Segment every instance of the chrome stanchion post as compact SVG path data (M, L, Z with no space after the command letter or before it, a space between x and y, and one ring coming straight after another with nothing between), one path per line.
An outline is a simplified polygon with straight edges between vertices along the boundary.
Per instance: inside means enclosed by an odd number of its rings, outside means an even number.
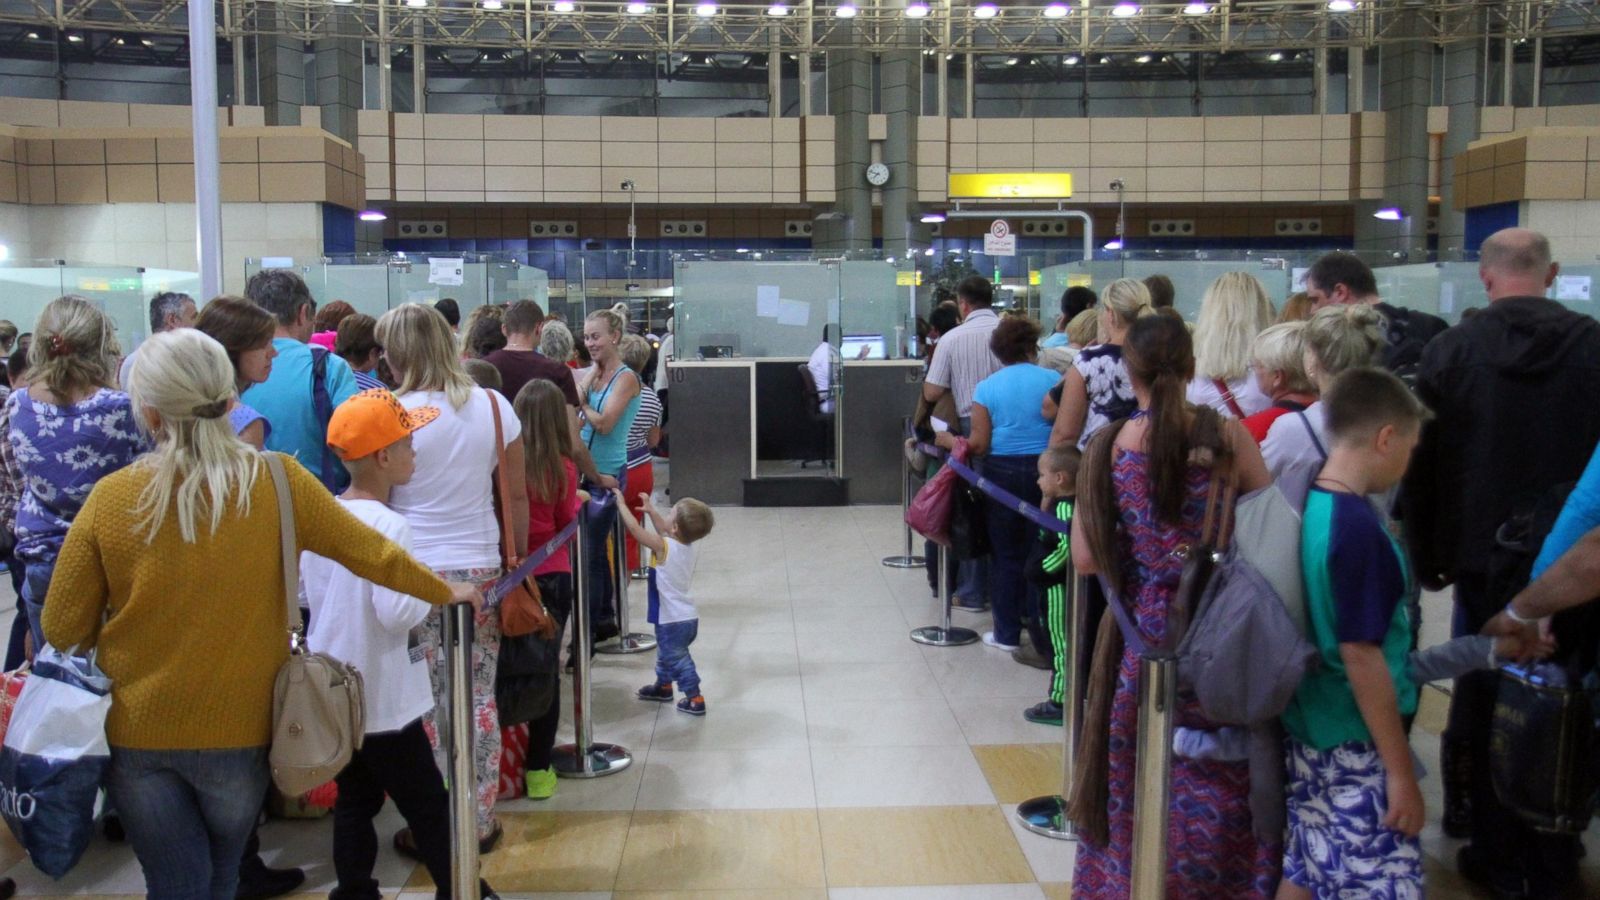
M952 627L952 589L947 563L949 548L939 545L936 560L940 599L942 604L942 620L940 625L920 627L912 631L910 637L914 642L935 646L956 646L976 642L979 638L978 633L968 628Z
M1140 658L1139 707L1137 730L1131 892L1132 900L1164 900L1168 865L1167 837L1169 818L1172 753L1176 699L1177 661L1174 656L1145 656Z
M901 569L925 567L926 558L913 554L913 531L909 524L904 524L905 536L905 551L903 555L886 557L881 561L884 566ZM902 468L903 472L902 489L902 520L903 524L913 493L912 476L909 461L902 452Z
M1072 794L1076 752L1082 729L1082 709L1085 695L1088 633L1087 610L1087 585L1084 579L1069 575L1066 582L1065 612L1068 637L1064 662L1065 693L1063 699L1063 772L1061 794L1032 798L1019 805L1016 812L1022 826L1035 833L1060 840L1078 840L1076 829L1067 812Z
M593 742L591 704L592 694L590 657L592 644L587 566L587 551L584 528L589 514L587 503L579 509L580 522L572 541L572 564L575 582L575 598L573 606L574 657L572 674L574 743L558 746L553 750L552 764L559 777L592 778L612 774L626 768L632 761L627 749L617 745Z
M444 612L443 635L446 657L448 700L448 734L447 755L449 766L451 817L450 824L452 897L477 899L479 884L479 848L476 821L476 778L474 769L471 661L473 636L473 610L468 604L451 604Z
M615 547L613 573L615 579L619 634L617 640L597 648L599 652L607 654L628 654L654 650L658 644L652 635L631 632L628 589L630 580L630 572L625 554L627 532L619 509L613 539Z

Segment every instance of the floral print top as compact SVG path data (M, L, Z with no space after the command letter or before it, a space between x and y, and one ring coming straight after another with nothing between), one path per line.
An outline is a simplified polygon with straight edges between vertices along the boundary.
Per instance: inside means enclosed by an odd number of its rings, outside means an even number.
M5 439L22 477L15 522L17 559L31 562L50 562L58 555L68 529L95 484L106 475L120 469L151 448L149 437L137 426L128 394L104 387L75 405L59 406L33 399L25 389L14 392L5 403L10 425Z

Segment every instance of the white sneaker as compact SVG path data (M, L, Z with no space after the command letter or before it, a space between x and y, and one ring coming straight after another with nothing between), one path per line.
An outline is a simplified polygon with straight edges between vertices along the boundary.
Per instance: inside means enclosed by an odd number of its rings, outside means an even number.
M1012 645L1003 643L997 640L993 631L989 631L982 634L982 641L985 645L1008 652L1014 651L1019 649L1019 645Z

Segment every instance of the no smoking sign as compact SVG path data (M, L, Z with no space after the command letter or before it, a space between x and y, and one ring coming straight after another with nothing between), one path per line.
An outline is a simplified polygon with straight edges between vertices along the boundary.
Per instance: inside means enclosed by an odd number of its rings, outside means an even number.
M1016 238L1011 232L1009 225L1004 219L998 219L993 221L984 239L984 254L992 256L1016 256Z

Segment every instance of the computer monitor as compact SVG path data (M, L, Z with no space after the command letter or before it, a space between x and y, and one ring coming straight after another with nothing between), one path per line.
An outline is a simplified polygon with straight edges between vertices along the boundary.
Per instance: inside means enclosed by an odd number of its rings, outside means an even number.
M843 338L840 348L840 355L842 360L849 361L859 359L886 359L886 348L885 339L882 334L847 334ZM867 353L863 358L861 351L863 347L869 348Z

